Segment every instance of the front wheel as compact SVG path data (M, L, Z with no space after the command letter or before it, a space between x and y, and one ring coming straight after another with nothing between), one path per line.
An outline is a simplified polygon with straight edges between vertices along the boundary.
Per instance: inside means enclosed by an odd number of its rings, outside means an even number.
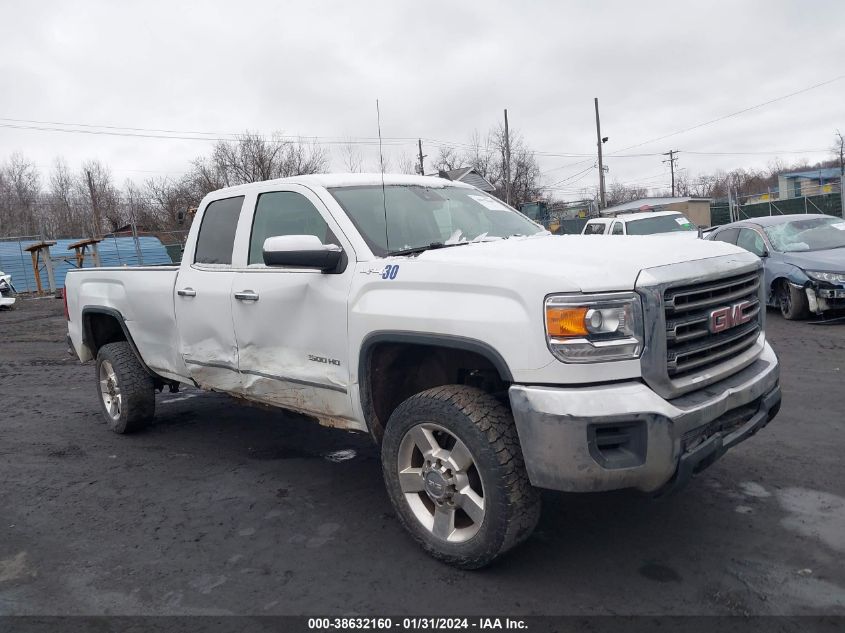
M480 389L459 385L449 385L431 389L411 397L396 408L386 426L382 447L383 472L388 493L402 523L429 554L449 564L468 569L481 568L527 538L536 526L540 512L539 493L528 480L515 426L509 410L493 397Z
M98 351L96 365L98 392L102 413L110 429L119 434L130 433L141 429L153 420L155 408L155 386L152 378L141 365L127 341L104 344Z
M782 316L788 320L797 320L809 317L809 309L808 300L803 289L793 287L787 280L782 280L778 287L778 303Z

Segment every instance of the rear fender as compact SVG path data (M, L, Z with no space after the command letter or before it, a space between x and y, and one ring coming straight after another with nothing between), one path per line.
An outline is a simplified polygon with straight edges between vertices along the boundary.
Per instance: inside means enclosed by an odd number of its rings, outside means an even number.
M118 340L126 340L137 359L146 372L155 378L159 378L156 373L149 368L140 353L126 325L123 315L117 309L100 306L86 306L82 311L82 344L94 359L100 347L104 344ZM103 315L110 318L118 327L121 334L117 339L115 332L98 332L97 327L97 320L93 315Z

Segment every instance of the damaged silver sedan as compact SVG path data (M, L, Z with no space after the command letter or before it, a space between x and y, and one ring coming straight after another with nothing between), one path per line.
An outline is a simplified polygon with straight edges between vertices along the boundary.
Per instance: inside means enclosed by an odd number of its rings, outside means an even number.
M708 235L707 239L735 244L757 255L763 260L769 305L779 308L784 318L791 320L806 318L812 313L820 315L831 310L845 309L845 219L821 214L795 214L755 218L721 226Z

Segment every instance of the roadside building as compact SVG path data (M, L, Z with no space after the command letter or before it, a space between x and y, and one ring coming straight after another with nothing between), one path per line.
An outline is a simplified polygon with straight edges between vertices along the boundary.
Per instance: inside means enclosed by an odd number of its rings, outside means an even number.
M779 174L778 179L778 199L782 200L792 198L839 192L841 175L839 167L829 167Z
M486 192L491 193L495 192L495 188L491 183L472 167L464 167L447 171L439 171L437 176L453 181L459 181L473 186Z
M600 210L600 216L615 216L621 214L648 211L676 211L683 214L696 225L706 227L711 225L710 204L711 198L681 197L655 197L651 198L642 198Z

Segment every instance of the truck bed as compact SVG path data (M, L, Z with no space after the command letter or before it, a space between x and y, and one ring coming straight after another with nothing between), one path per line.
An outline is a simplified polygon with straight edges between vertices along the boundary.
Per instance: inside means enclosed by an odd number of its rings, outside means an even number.
M91 359L92 355L83 342L83 315L92 313L113 314L121 317L146 365L162 377L185 381L189 375L180 354L174 306L174 289L179 269L178 264L140 267L118 267L75 270L67 274L65 285L70 320L69 329L76 352L83 361Z

